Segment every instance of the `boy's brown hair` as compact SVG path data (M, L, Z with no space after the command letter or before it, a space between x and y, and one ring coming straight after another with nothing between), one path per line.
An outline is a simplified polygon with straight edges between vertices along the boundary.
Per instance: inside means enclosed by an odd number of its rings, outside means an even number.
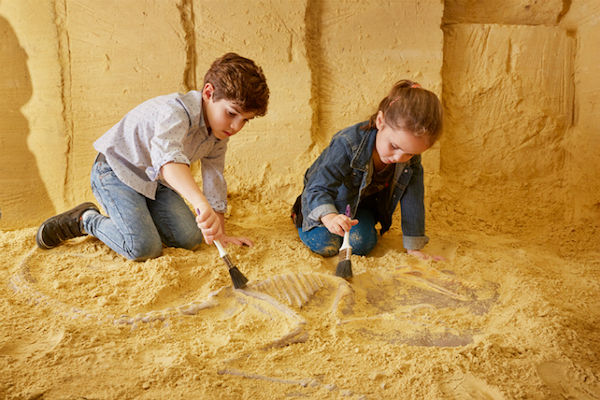
M377 112L371 116L368 123L362 129L376 129L375 122L379 111L382 111L385 120L388 124L397 129L405 129L418 137L423 137L427 139L431 145L438 139L442 131L442 106L437 96L432 92L421 87L418 83L408 80L401 80L395 84L391 91L380 103Z
M269 91L264 74L261 67L257 66L254 61L243 57L235 53L230 52L215 60L205 75L203 87L208 83L212 84L214 88L213 97L214 102L223 99L232 101L241 107L244 112L254 112L256 116L264 116L267 110L269 95Z

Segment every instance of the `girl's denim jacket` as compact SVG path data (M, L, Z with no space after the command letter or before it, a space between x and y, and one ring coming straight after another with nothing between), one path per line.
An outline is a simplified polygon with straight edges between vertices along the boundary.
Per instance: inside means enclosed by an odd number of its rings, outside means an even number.
M347 205L351 206L351 216L355 215L359 204L361 192L369 185L374 170L372 156L377 130L364 130L359 127L367 125L367 122L361 122L336 133L328 146L306 172L304 178L304 189L301 197L302 229L306 231L318 226L322 226L321 217L330 213L344 213ZM422 249L429 240L425 233L425 221L423 171L420 155L415 155L407 163L397 163L392 184L372 198L369 206L375 213L377 221L381 223L381 235L391 227L393 213L399 201L401 206L401 221L404 247L408 250Z

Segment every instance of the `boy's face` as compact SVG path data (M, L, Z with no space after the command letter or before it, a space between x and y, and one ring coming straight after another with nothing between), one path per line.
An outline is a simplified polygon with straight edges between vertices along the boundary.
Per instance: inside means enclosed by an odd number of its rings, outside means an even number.
M416 137L413 133L403 129L397 129L387 124L381 111L379 112L376 119L376 126L378 130L375 149L378 157L382 164L388 164L404 162L409 161L413 156L422 153L431 147L427 139L423 137Z
M213 101L214 87L208 82L202 90L204 118L206 126L210 128L214 136L221 140L234 135L239 132L250 119L254 118L255 113L242 111L240 107L232 101L224 99Z

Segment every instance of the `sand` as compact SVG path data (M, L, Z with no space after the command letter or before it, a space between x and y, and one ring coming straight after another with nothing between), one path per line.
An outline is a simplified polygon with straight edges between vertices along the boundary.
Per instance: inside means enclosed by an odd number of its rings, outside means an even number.
M598 49L600 45L600 7L595 0L543 1L508 0L384 1L375 0L263 1L114 1L108 6L89 0L0 0L0 105L0 209L0 399L481 399L600 399L600 162ZM140 263L126 261L94 238L78 238L50 251L37 250L33 237L40 221L92 198L89 183L90 166L96 155L92 143L134 106L154 96L197 88L211 61L231 50L254 59L265 69L272 95L267 117L255 120L230 142L226 173L230 191L227 232L255 240L254 248L228 248L233 260L250 281L246 290L235 290L215 247L203 245L195 251L165 248L162 257ZM318 257L301 244L288 213L302 182L302 174L338 130L368 118L396 80L409 77L439 95L444 105L444 135L424 156L428 244L425 251L446 257L443 262L421 261L403 251L399 218L368 257L352 256L354 278L350 283L333 276L337 260Z
M252 236L256 243L252 248L228 247L233 260L250 281L246 289L235 291L215 248L204 245L196 251L166 248L160 258L139 263L123 259L93 237L76 239L48 252L35 248L34 228L1 232L0 341L0 397L14 399L214 398L225 399L257 398L444 399L600 399L598 337L600 269L599 254L581 239L576 246L549 233L542 241L475 226L468 218L452 219L441 210L431 216L429 253L444 255L446 262L418 260L402 251L397 222L368 257L352 256L354 278L350 283L332 275L338 259L317 257L303 246L289 221L286 202L249 203L234 195L228 225L229 233Z

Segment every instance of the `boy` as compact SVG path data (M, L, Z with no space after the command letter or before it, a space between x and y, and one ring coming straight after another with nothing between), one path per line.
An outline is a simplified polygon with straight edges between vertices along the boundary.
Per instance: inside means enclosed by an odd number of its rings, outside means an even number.
M174 93L150 99L136 107L94 143L94 147L99 153L92 168L91 177L92 192L109 216L102 216L94 203L84 203L66 212L50 218L39 227L35 241L42 250L58 246L64 240L88 234L95 236L116 252L132 260L142 260L158 257L162 251L162 245L192 249L200 244L203 236L208 245L218 238L223 244L252 245L250 239L225 236L224 216L227 206L224 158L229 137L235 135L253 117L266 115L269 91L262 69L251 60L232 53L227 53L213 62L205 77L202 91L191 91L185 94ZM203 191L196 185L189 166L194 160L201 160ZM199 213L195 218L184 199Z

